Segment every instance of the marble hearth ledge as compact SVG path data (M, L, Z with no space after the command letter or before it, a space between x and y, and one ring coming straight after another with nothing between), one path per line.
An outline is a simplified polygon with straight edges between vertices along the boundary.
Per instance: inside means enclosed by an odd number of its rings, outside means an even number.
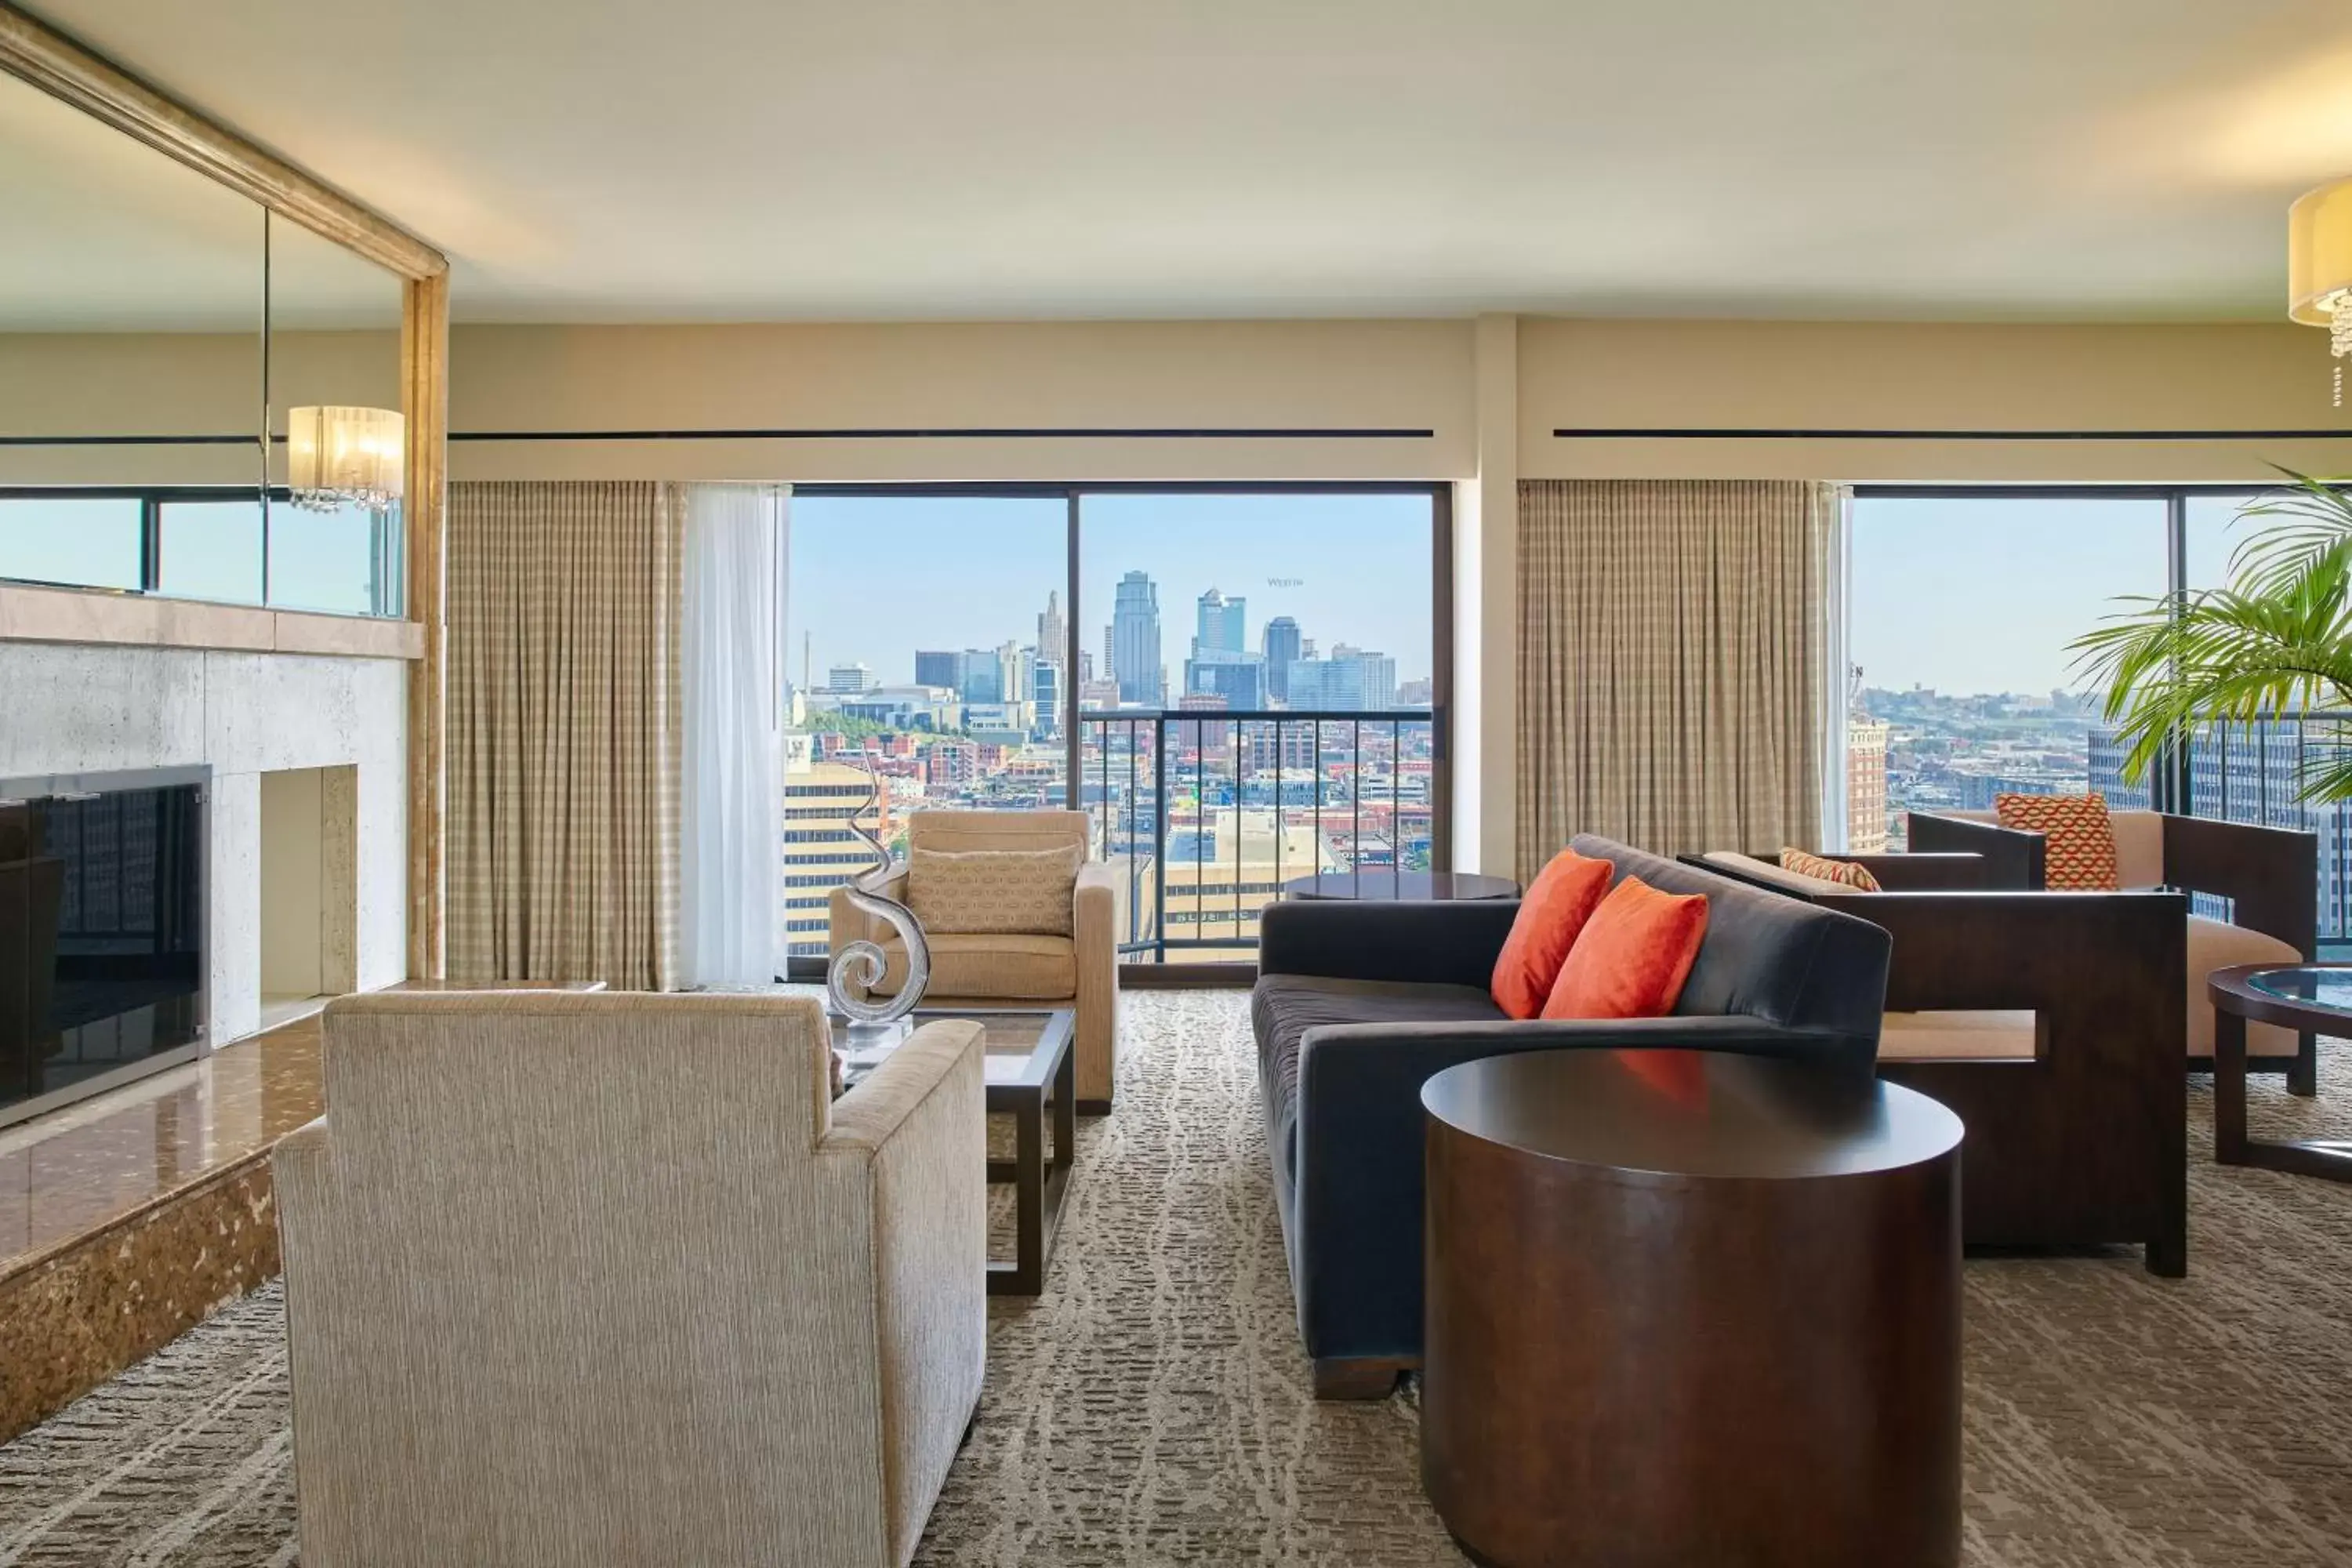
M423 656L424 628L418 622L320 614L89 590L0 584L0 640L132 646L415 660Z
M278 1254L268 1153L279 1138L316 1117L324 1107L316 1017L225 1047L198 1061L0 1133L0 1441L32 1426L278 1272Z

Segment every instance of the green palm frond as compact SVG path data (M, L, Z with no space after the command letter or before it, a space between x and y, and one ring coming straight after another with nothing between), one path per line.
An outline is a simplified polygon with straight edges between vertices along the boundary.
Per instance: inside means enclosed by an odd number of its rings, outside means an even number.
M2250 503L2242 517L2277 520L2242 542L2232 556L2232 586L2185 595L2121 599L2118 613L2070 644L2078 671L2106 689L2103 710L2126 748L2125 777L2144 779L2172 737L2214 723L2240 722L2352 706L2352 499L2305 476L2294 475L2295 489ZM2352 735L2307 749L2301 794L2309 801L2352 799Z

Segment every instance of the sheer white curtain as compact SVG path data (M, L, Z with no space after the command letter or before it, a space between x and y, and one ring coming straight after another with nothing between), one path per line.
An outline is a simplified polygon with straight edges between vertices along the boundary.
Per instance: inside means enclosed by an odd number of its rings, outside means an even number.
M788 496L781 487L736 485L686 485L682 636L683 752L680 885L682 966L687 985L731 987L768 984L779 973L777 921L782 794L782 612Z

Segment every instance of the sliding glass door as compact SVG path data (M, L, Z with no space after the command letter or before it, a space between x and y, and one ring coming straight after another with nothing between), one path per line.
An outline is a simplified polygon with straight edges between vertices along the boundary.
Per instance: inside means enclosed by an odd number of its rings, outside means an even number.
M826 952L828 895L871 861L854 827L902 847L906 816L916 809L1076 807L1089 815L1094 856L1123 868L1129 888L1120 944L1129 962L1244 962L1255 950L1257 914L1286 881L1321 871L1379 879L1444 865L1443 493L1437 487L804 487L792 501L787 640L791 657L782 865L785 957L809 974Z

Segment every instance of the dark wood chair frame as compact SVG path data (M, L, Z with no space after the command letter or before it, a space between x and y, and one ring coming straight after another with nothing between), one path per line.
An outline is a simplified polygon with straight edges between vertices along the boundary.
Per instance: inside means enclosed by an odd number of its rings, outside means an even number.
M2175 1278L2186 1272L2186 1076L2173 1066L2186 1052L2186 897L2179 892L2061 893L1985 890L1982 858L1965 853L1851 857L1881 875L1883 892L1795 890L1754 876L1742 879L1871 921L1893 937L1886 1005L1890 1011L2030 1010L2036 1016L2035 1056L2030 1058L1880 1059L1879 1077L1934 1097L1959 1115L1968 1131L1961 1163L1963 1238L1971 1245L2074 1247L2122 1243L2144 1245L2149 1272ZM1737 868L1685 856L1721 875L1740 876Z
M2231 923L2272 936L2295 949L2306 963L2316 959L2317 837L2306 831L2159 813L2162 823L2162 886L2231 900ZM2043 835L1928 813L1908 813L1907 838L1915 852L1971 853L1982 858L1987 888L2040 891L2046 886ZM2248 1071L2285 1073L2289 1092L2306 1097L2316 1094L2316 1036L2302 1030L2294 1056L2250 1058ZM1878 869L1913 856L1846 857ZM2188 1071L2210 1072L2214 1064L2211 1056L2185 1056Z

